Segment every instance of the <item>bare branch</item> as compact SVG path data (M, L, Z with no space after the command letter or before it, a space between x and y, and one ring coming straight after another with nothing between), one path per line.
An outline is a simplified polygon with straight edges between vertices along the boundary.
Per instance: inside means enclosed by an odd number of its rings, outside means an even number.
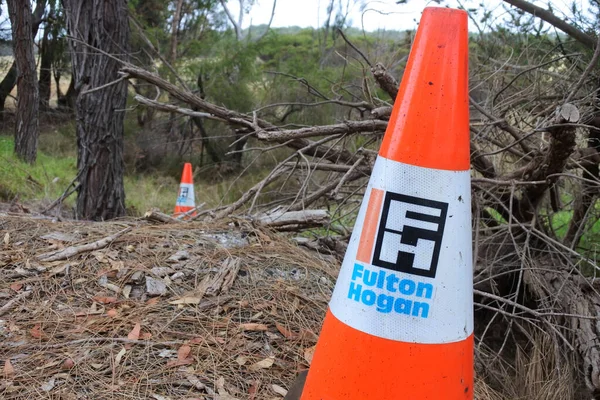
M399 84L394 77L389 74L386 69L381 63L377 63L371 70L373 74L375 79L381 88L394 100L396 99L398 92L399 88Z
M107 246L124 234L132 230L132 227L128 227L114 234L94 242L84 245L68 247L62 250L42 254L37 257L39 260L47 262L64 260L82 253L97 250Z
M594 38L581 31L572 25L568 23L563 19L558 17L551 12L524 0L504 0L505 2L510 4L541 19L564 32L589 48L593 50L596 44Z
M337 32L341 35L345 42L353 49L362 57L369 67L373 68L372 64L364 54L349 40L341 29L337 28Z
M471 162L477 171L481 173L485 178L492 178L496 177L496 173L495 168L492 162L487 159L481 152L477 145L471 140L470 148L471 146Z
M303 163L298 165L294 162L289 162L284 165L288 167L293 167L314 170L337 172L344 173L349 171L354 166L350 165L335 164L321 163L313 163L305 164ZM359 167L355 169L365 174L370 174L372 167Z
M270 18L266 28L264 32L257 38L257 41L260 41L268 32L271 26L272 22L273 21L276 8L277 0L274 0Z
M519 143L523 150L526 154L532 151L524 142L524 137L523 133L509 124L507 122L505 119L500 119L495 117L490 113L486 109L480 105L471 97L469 97L472 105L480 112L490 120L492 124L497 125L501 129L508 133Z
M153 44L148 38L145 33L144 30L138 21L130 14L129 18L133 23L141 37L144 41L160 59L164 65L168 66L167 67L185 89L189 90L186 84L183 80L177 73L173 66L167 61Z
M378 120L367 120L365 121L347 121L342 124L319 126L303 128L293 130L261 131L257 133L257 138L264 140L284 140L300 138L305 138L318 136L359 133L359 132L382 133L387 129L387 122Z
M156 101L147 98L141 95L137 95L133 98L141 104L163 111L168 112L174 112L193 117L207 118L221 121L225 122L225 120L217 117L211 114L203 112L199 112L186 108L182 108L177 106Z
M171 31L171 38L169 58L170 63L172 64L176 61L177 57L177 48L178 42L179 24L180 22L183 3L183 0L178 0L176 4L176 9L173 18L172 26Z
M598 66L598 61L600 54L600 36L599 34L595 50L592 58L590 62L584 72L580 77L580 78L571 90L569 94L564 102L565 104L570 102L577 92L583 85L585 81L588 77L592 70Z
M188 91L185 91L154 74L142 69L128 65L122 67L122 72L132 77L141 79L158 87L166 91L176 99L198 108L219 118L234 124L245 126L253 131L258 128L276 131L277 127L267 121L221 107L206 101L198 96ZM322 157L334 162L355 163L358 157L344 149L330 148L324 148L306 139L300 138L289 142L288 146L297 150L302 149L306 150L305 154L317 157Z
M226 1L222 0L220 0L220 2L228 18L232 24L236 35L236 39L239 41L241 38L241 24L238 24L235 19L233 15L229 9L226 4ZM240 14L243 13L243 8L241 3L240 6Z

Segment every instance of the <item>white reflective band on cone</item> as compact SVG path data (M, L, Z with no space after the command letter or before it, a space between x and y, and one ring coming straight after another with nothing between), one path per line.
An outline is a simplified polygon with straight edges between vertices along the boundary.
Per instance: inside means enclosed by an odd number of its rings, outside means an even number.
M195 207L194 188L194 184L184 183L180 183L180 189L179 194L176 202L176 206L191 207Z
M473 331L472 286L471 200L469 171L448 171L413 166L378 157L354 228L330 304L332 313L344 323L356 329L372 335L397 341L434 344L455 342L466 339ZM369 200L373 189L383 190L383 199L379 210L371 211L377 218L374 242L368 263L356 260Z

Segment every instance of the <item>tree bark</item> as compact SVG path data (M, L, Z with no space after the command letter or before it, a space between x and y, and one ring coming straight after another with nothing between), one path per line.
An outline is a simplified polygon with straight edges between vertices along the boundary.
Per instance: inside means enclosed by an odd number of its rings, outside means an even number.
M172 26L171 39L169 58L169 61L173 66L176 60L177 56L178 35L182 9L183 4L183 0L178 0L176 6L175 14L174 14Z
M103 220L119 217L125 215L125 196L123 182L124 167L123 150L124 121L127 92L127 81L117 81L120 77L118 73L121 63L117 58L127 57L130 32L128 21L128 12L126 0L105 1L101 0L64 0L63 4L66 12L67 26L70 37L69 43L72 56L74 89L77 93L76 105L79 179L80 186L77 198L77 217L82 219Z
M33 50L32 19L30 4L29 0L8 0L7 3L10 17L13 40L14 55L17 68L17 78L18 94L15 133L15 143L14 150L18 157L29 163L34 163L36 158L37 146L39 134L39 122L38 109L39 97L35 59Z
M235 34L238 41L241 39L242 29L243 15L244 1L242 0L239 1L240 9L238 21L236 21L233 15L230 11L226 4L226 1L220 0L220 2L228 18L232 24L234 28Z
M6 100L17 83L17 68L16 61L13 61L12 65L2 81L0 83L0 119L3 119ZM32 16L32 23L30 24L32 31L32 37L36 36L43 17L44 11L46 4L46 0L39 0L37 4Z
M41 42L40 53L41 60L40 61L39 84L39 98L40 110L45 111L49 110L49 105L51 94L52 70L53 51L49 37L51 26L48 22L44 30L44 35Z
M584 228L589 210L594 204L599 191L598 186L591 182L597 182L600 177L600 167L598 161L600 154L600 117L596 117L586 123L595 128L589 128L588 145L588 151L587 155L583 157L581 163L583 167L583 177L588 180L581 183L581 190L577 195L574 205L573 214L564 242L569 246L574 249L578 246L581 237L584 232Z

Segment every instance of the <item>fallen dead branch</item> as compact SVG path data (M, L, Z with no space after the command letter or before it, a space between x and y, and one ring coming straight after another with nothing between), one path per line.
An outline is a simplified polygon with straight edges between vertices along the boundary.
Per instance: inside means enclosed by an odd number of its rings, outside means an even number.
M303 210L299 211L291 211L285 212L281 211L277 211L266 214L256 216L252 219L258 223L261 226L269 228L281 228L290 225L294 225L298 227L313 227L326 225L330 222L329 213L325 210Z
M36 257L41 261L50 262L64 260L82 253L98 250L104 248L123 235L129 232L134 228L128 227L114 234L89 244L77 246L71 246L62 250L42 254Z
M10 311L21 301L25 299L31 295L33 293L30 291L26 291L17 295L0 308L0 316L4 315L6 312Z
M160 212L160 211L153 210L145 213L144 218L145 219L149 221L165 223L177 223L181 222L181 221L166 214Z

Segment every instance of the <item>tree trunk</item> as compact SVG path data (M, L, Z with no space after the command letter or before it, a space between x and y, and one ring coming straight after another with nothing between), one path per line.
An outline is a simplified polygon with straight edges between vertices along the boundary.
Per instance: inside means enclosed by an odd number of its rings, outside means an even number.
M49 110L49 104L51 93L52 72L51 70L52 66L53 54L51 43L49 39L49 35L51 28L50 22L48 23L44 30L44 35L41 42L40 51L41 58L40 62L39 83L40 110L45 111Z
M178 0L177 3L172 25L171 40L169 56L169 62L172 66L175 63L177 56L178 34L182 8L183 4L183 0Z
M3 119L4 113L5 103L11 92L17 84L17 68L16 61L13 61L12 65L2 81L0 83L0 119ZM41 0L37 2L35 10L33 13L30 25L32 32L32 37L36 36L40 25L46 4L46 0ZM16 3L20 3L23 1L16 1Z
M15 133L15 145L14 150L18 157L29 163L35 163L39 131L39 121L38 110L39 96L37 80L36 66L33 49L32 18L29 0L8 0L7 2L11 23L13 41L14 55L18 73L17 81L18 93Z
M70 82L66 94L62 94L60 90L60 74L57 79L55 76L57 91L57 102L59 110L66 111L72 111L75 109L77 97L77 94L75 90L75 85L74 76L72 73Z
M600 156L600 117L596 117L586 123L595 128L589 128L588 143L589 153L583 157L581 162L583 169L583 177L588 180L581 183L581 191L576 195L576 199L574 205L573 214L564 242L569 246L574 249L578 246L581 237L585 230L585 224L589 213L594 204L599 191L598 186L595 182L600 178L600 168L598 163Z
M125 212L125 196L123 182L124 167L123 150L124 121L127 92L127 81L112 83L120 77L118 73L121 62L105 55L99 51L122 58L128 54L129 35L127 0L106 1L102 0L64 0L63 4L66 12L68 33L75 39L68 41L71 49L75 85L74 89L78 93L76 102L79 181L80 185L77 198L77 217L84 219L103 220L123 216Z

